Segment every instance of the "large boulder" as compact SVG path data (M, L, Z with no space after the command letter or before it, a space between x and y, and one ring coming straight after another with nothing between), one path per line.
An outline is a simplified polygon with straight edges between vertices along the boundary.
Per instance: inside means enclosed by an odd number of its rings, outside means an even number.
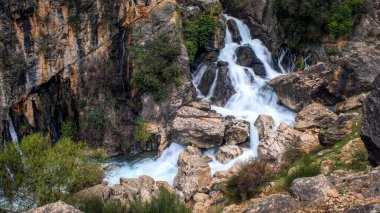
M249 122L240 120L231 120L233 121L228 121L226 126L224 138L224 141L226 145L234 145L244 143L248 141L250 136L250 126Z
M275 194L265 198L254 201L254 204L246 210L243 212L247 213L268 212L284 213L291 212L295 212L300 208L300 204L297 200L292 197L288 195L279 194Z
M172 123L172 140L179 144L188 145L193 145L199 148L208 148L217 147L221 145L223 141L225 129L224 118L219 114L211 111L207 111L188 106L184 106L179 109L175 118Z
M295 119L295 128L298 129L302 130L312 128L326 128L332 125L338 118L338 116L327 108L321 104L317 103L312 103L304 108L301 112L298 113Z
M282 165L283 161L282 157L286 150L295 142L299 143L302 149L306 152L313 150L319 143L317 135L311 133L299 131L288 125L282 122L276 131L271 132L261 139L258 148L258 154L259 158L270 161L276 165Z
M236 63L242 66L248 67L253 69L254 73L259 76L265 76L266 74L265 68L263 64L249 45L245 45L237 48L236 51L237 60Z
M233 19L228 19L227 21L227 25L230 32L231 33L233 42L234 42L239 44L242 40L238 27L236 23Z
M102 199L103 200L108 200L110 197L111 192L111 188L105 183L102 183L86 189L82 190L81 191L77 193L78 197L97 197Z
M79 210L74 207L67 204L61 201L58 201L58 202L45 205L46 206L39 207L28 211L25 213L81 213L83 212Z
M218 149L215 155L216 159L220 162L223 163L227 163L230 161L243 154L243 149L236 145L226 145L219 148Z
M319 176L305 178L301 178L294 180L290 187L291 193L305 205L309 205L318 204L322 202L326 202L329 198L329 194L336 194L336 190L333 184L329 180L326 176L322 175L317 175Z
M287 75L283 75L276 78L270 81L270 85L274 90L278 96L282 104L297 112L301 110L306 106L310 104L314 101L326 104L330 104L334 103L334 97L325 89L328 85L329 81L329 75L331 75L331 70L323 63L319 63L303 71L295 72Z
M188 146L185 150L181 152L179 157L178 162L179 167L178 172L174 180L174 187L183 193L185 200L189 200L197 191L202 193L207 192L207 188L211 181L211 170L207 160L203 157L201 151L197 148L192 146Z
M361 137L368 151L369 159L372 163L376 165L380 165L380 106L380 74L376 79L374 85L374 89L364 102L363 105L363 125L361 131Z
M351 97L344 101L337 104L336 107L336 113L348 112L349 111L361 108L362 106L363 101L366 99L367 95L368 94L362 94L360 95L359 95Z
M333 145L337 142L343 139L349 135L353 132L353 126L356 125L357 120L356 119L357 113L347 113L345 114L340 114L337 120L332 123L330 127L323 131L319 134L319 140L321 144L325 146L328 145Z
M254 125L257 129L259 136L259 138L260 140L270 133L273 132L273 128L275 127L275 123L273 118L271 116L267 115L259 115L259 116L255 122Z

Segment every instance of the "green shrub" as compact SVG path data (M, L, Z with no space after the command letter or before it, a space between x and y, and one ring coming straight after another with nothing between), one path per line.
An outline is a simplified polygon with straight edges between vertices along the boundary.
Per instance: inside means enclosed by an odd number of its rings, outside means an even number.
M187 48L189 57L193 62L198 49L204 47L208 42L210 37L215 31L216 27L216 23L217 23L215 18L214 15L216 9L213 9L209 14L205 13L200 16L195 20L193 21L189 21L184 23L184 30L185 44Z
M222 191L225 196L230 200L234 202L242 202L247 200L260 193L262 189L262 187L269 183L273 177L274 171L270 165L265 161L257 159L253 159L249 161L242 164L241 165L238 172L230 177L222 187Z
M63 138L54 145L49 136L44 136L39 133L24 138L21 142L19 148L13 144L9 144L7 149L0 149L0 180L1 178L0 188L4 189L6 197L11 200L16 193L20 199L29 200L30 205L36 204L41 205L54 202L82 189L100 183L103 177L103 173L99 165L85 154L90 149L83 144L74 142L69 138ZM14 177L13 181L6 171L7 166L12 172Z
M151 140L151 134L148 127L142 118L138 118L136 121L136 123L134 129L134 137L136 141L140 143L141 148L145 150L146 148L147 143Z
M79 201L79 205L77 205L80 210L86 213L126 213L128 212L126 207L116 202L108 201L109 202L104 202L101 198L97 197L88 197ZM74 205L77 203L73 203Z
M63 122L61 126L61 132L60 130L61 136L61 138L66 138L73 139L74 137L74 132L72 127L72 123L71 120L66 120L68 121Z
M156 101L164 100L166 93L166 91L171 84L179 85L181 81L182 75L181 71L177 63L177 59L181 52L178 40L174 39L170 39L168 35L163 35L149 42L147 42L144 48L133 47L132 51L134 58L134 62L136 66L136 72L134 78L134 84L142 93L149 93L153 95Z
M308 177L312 177L317 175L320 174L320 167L319 163L313 161L313 160L310 155L307 154L302 157L300 164L296 167L294 171L287 175L285 179L286 186L290 186L293 181L294 180L298 178Z

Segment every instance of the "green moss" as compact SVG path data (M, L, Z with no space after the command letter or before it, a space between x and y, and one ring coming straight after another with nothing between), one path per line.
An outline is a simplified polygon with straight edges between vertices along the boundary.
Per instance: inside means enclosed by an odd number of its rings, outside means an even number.
M132 51L134 58L134 62L136 66L136 72L134 78L134 84L138 89L140 91L144 93L148 93L153 95L156 101L160 101L165 99L168 88L173 84L179 86L183 75L177 63L177 59L181 52L179 41L175 38L171 38L167 35L163 35L147 43L143 48L139 47L134 47Z
M141 148L144 150L147 148L147 144L151 139L151 134L147 125L142 118L138 118L136 121L136 123L134 129L134 137L136 141L140 143Z
M186 22L184 24L184 30L185 44L187 48L190 60L194 60L196 54L198 49L204 47L209 41L211 35L215 32L216 26L216 19L214 15L216 10L219 8L213 6L210 13L205 13L200 16L195 20Z

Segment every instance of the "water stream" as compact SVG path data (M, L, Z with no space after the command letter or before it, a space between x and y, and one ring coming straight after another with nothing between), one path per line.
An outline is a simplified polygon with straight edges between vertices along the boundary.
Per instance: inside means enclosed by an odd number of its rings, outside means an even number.
M279 73L273 67L272 55L259 39L252 39L249 29L243 22L230 16L226 16L227 19L233 19L237 24L242 40L240 44L233 42L232 35L228 28L226 33L225 46L221 51L218 60L228 62L228 76L236 93L229 100L224 107L212 106L212 108L224 116L234 116L236 119L249 121L251 134L250 141L250 148L244 149L243 155L225 165L216 160L214 155L215 149L206 150L206 154L213 158L213 161L209 164L213 173L217 171L226 170L238 161L242 161L257 156L257 149L259 142L258 134L254 124L258 116L261 114L271 115L275 121L277 126L282 122L293 124L295 114L284 107L278 104L278 98L268 84L270 80L280 75L288 73L283 67ZM112 185L118 183L120 177L130 178L137 177L141 175L148 175L152 177L156 180L164 180L172 184L178 169L177 162L179 153L185 148L177 144L172 144L169 148L164 151L161 157L157 159L153 158L145 159L134 162L111 162L113 168L107 174L106 180ZM237 48L247 44L252 49L263 64L266 72L266 77L260 77L255 74L253 69L236 64L236 56L235 52ZM203 76L207 70L207 65L201 65L197 71L193 74L193 84L196 89L198 99L212 99L217 82L224 84L224 82L218 82L217 74L209 90L208 94L202 94L198 88ZM283 57L279 59L281 64Z

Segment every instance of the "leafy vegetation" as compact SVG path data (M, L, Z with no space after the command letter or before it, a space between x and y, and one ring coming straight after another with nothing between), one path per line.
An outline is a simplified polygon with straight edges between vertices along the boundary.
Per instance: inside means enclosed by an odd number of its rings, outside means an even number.
M275 12L282 30L285 34L287 40L287 44L292 48L300 50L311 44L320 43L322 40L325 33L331 37L340 37L345 36L351 33L353 25L353 15L359 13L363 5L363 0L345 0L340 3L336 3L336 1L330 0L325 1L313 0L277 0L276 3Z
M136 122L134 129L134 137L137 142L139 142L142 149L145 150L148 142L151 140L151 134L147 125L141 117L137 119Z
M74 139L74 133L71 120L66 120L68 121L63 122L61 126L61 138L65 138Z
M170 193L165 189L162 188L159 195L150 202L149 203L143 202L136 196L136 199L129 204L128 207L124 206L119 203L112 201L104 201L100 198L96 197L92 197L81 199L75 199L69 202L78 207L82 211L86 213L169 213L190 213L191 211L181 200L178 195Z
M229 178L223 186L222 190L225 196L230 200L234 202L242 202L247 200L260 193L263 187L271 181L274 176L274 171L270 165L265 161L257 159L253 159L249 161L241 164L238 172Z
M285 177L285 180L286 186L290 186L293 181L294 180L298 178L308 177L312 177L317 175L320 174L320 165L318 162L314 162L310 155L306 154L301 158L301 159L299 163L292 172Z
M134 62L136 66L136 72L134 78L134 83L138 90L144 93L148 93L153 95L156 101L160 101L165 98L167 90L172 83L179 85L181 81L182 75L181 71L177 63L177 59L181 52L179 41L175 39L170 39L168 35L163 35L149 42L147 42L143 48L134 47L132 51L134 58Z
M210 37L214 32L216 28L216 19L214 14L217 9L215 6L210 12L211 13L205 13L200 16L195 20L191 21L188 21L184 23L184 27L185 45L187 48L190 60L192 60L193 61L198 50L200 48L204 47L208 42Z
M0 180L1 178L0 188L4 188L5 196L10 200L16 196L21 199L28 200L30 205L36 204L41 205L54 202L82 189L99 183L102 179L103 173L99 166L94 160L91 155L88 154L91 150L82 143L77 143L66 137L54 144L49 136L45 136L39 133L24 138L19 146L13 143L7 145L7 149L0 149Z

